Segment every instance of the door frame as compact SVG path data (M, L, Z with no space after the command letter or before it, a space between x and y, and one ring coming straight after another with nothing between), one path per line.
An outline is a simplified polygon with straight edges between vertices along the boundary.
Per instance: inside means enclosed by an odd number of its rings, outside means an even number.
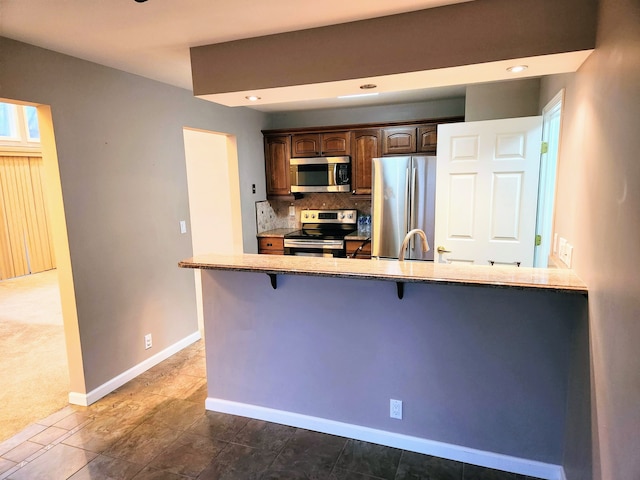
M536 245L534 249L534 267L547 268L550 254L556 249L553 240L553 229L555 213L555 200L556 196L558 163L563 117L565 90L563 87L542 109L543 122L542 133L542 143L547 145L546 151L542 151L540 161L540 174L538 190L538 202L536 220L536 236L541 240L540 245ZM552 121L557 117L557 122Z

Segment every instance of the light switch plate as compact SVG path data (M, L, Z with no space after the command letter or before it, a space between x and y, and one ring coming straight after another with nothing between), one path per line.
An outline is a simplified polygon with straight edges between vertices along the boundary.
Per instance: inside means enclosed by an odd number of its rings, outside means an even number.
M187 230L186 226L186 222L185 220L181 220L180 223L180 232L181 234L185 234Z

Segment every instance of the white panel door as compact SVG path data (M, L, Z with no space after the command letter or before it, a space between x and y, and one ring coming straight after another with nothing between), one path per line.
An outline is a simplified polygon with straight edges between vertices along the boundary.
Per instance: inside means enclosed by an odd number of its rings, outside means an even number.
M438 129L435 236L435 261L443 263L459 263L485 265L510 265L533 266L541 136L542 117L519 118L440 125Z

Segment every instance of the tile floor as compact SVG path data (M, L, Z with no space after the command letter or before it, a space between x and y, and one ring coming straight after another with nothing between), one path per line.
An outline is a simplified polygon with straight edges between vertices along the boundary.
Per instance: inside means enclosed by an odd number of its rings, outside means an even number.
M206 386L203 341L199 341L143 374L89 407L68 406L0 444L0 479L77 480L171 480L186 479L291 480L295 479L360 480L524 480L528 477L498 471L354 440L241 417L205 411Z

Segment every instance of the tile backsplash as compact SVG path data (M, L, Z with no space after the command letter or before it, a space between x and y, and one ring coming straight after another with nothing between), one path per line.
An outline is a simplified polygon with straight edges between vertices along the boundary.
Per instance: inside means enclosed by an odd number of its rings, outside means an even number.
M371 215L371 202L370 197L360 198L349 193L310 193L297 200L281 200L273 199L256 202L256 217L257 233L280 228L300 228L300 211L308 209L357 209L360 215ZM290 206L294 207L295 215L290 216Z

